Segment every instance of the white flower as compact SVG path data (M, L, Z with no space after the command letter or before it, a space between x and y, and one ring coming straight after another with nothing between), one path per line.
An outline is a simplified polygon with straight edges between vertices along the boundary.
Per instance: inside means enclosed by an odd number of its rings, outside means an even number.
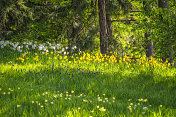
M76 49L78 47L75 46L73 47L72 48L72 49Z
M4 43L3 39L1 42L0 40L0 45L3 45Z
M55 46L51 46L50 48L55 50Z
M36 44L32 45L32 49L35 49L36 45L34 45Z
M40 52L43 48L42 46L39 46L39 47Z
M28 45L32 45L32 42L28 42Z
M3 44L1 47L2 48L4 48Z
M68 47L65 47L65 49L68 49Z
M26 48L29 49L28 45L25 45Z
M23 42L24 46L26 43L27 42Z
M67 52L64 52L64 56L66 53Z
M19 46L18 46L17 49L19 52L21 47Z

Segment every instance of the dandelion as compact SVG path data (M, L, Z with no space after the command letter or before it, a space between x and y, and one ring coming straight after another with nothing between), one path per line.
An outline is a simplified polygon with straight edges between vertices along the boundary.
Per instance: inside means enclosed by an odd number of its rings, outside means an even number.
M73 89L71 92L72 93L74 93Z

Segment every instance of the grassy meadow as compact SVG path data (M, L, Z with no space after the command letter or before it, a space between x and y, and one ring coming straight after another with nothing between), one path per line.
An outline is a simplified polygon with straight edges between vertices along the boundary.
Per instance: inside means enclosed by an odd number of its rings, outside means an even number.
M45 44L41 45L36 43L23 43L23 46L19 46L19 44L10 42L5 42L1 41L0 46L0 116L3 117L77 117L152 117L176 117L176 68L171 65L167 62L163 63L161 59L151 58L147 58L144 56L130 55L122 57L119 57L116 52L111 52L107 55L104 56L98 53L93 53L79 52L71 54L65 51L68 48L57 45L48 44L47 49Z

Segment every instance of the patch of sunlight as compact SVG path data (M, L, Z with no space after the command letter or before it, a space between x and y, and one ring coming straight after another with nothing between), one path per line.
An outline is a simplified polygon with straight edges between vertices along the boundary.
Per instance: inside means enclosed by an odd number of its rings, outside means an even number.
M65 116L68 117L75 117L88 116L89 114L89 112L85 110L80 107L76 108L78 109L74 108L69 109L71 108L69 108L66 113ZM82 113L82 111L83 111L83 112Z
M1 64L0 67L1 71L0 69L0 73L10 72L14 70L18 69L21 70L19 69L24 69L28 71L29 70L34 70L38 68L39 67L45 68L48 66L46 65L42 65L39 63L37 64L32 64L20 65L16 64L12 65L8 64Z

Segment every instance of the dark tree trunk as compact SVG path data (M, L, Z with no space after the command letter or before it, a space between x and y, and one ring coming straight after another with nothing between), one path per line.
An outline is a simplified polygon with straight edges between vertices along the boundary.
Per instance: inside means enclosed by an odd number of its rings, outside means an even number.
M150 35L148 31L149 30L149 27L148 26L146 27L147 29L146 28L147 32L146 31L145 36L146 42L145 40L146 44L146 56L148 57L153 56L153 41L150 39L148 39ZM148 5L144 0L143 4L145 12L148 12Z
M107 33L107 29L106 14L106 5L105 0L98 0L99 15L99 19L100 33L100 50L103 55L107 53L108 42Z
M169 54L166 54L164 59L163 60L164 63L168 57L169 58L168 62L172 64L174 63L174 51L173 46L169 43L171 43L171 41L169 38L167 41L168 45L167 43L169 50ZM168 6L168 1L164 0L158 0L158 6L163 9L164 12L164 8L167 8ZM163 17L164 16L160 15L161 21L163 21Z
M75 17L75 19L72 23L72 31L69 39L68 40L68 50L71 54L72 50L73 45L74 47L75 39L77 38L78 34L80 31L82 27L82 21L80 17L78 16L79 17ZM76 9L77 5L79 5L77 0L72 0L72 5L73 9Z

